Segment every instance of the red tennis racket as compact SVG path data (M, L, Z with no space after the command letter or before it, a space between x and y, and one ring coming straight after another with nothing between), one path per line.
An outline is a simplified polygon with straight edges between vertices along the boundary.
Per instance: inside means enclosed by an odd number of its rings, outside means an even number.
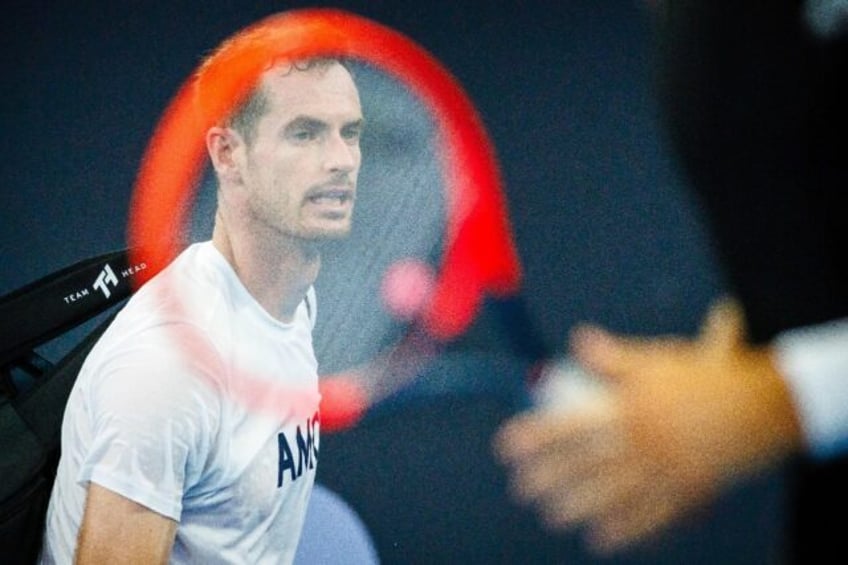
M211 92L198 101L197 78L189 78L167 109L150 142L135 187L128 235L130 247L139 251L149 267L143 274L149 278L175 257L184 243L182 237L205 165L204 132L228 114L251 91L262 71L274 60L333 55L360 61L399 84L418 102L430 119L429 141L438 177L427 182L425 189L411 197L403 185L395 188L394 206L369 222L387 227L380 236L369 236L368 244L376 253L368 284L360 284L360 289L371 289L371 311L396 318L398 324L380 340L352 331L333 336L339 343L380 342L381 346L372 358L339 366L322 380L321 420L324 430L352 425L368 406L401 387L441 346L467 330L487 296L506 297L518 293L522 272L510 229L500 173L493 146L471 101L453 76L421 47L399 33L367 19L341 11L312 9L287 12L264 19L247 30L255 40L243 44L217 67L205 70L203 92ZM403 243L418 240L421 225L428 234L437 225L438 240L421 255L403 253ZM411 142L408 137L390 129L373 132L374 143L392 147ZM421 210L438 201L438 221L421 220ZM246 394L252 401L273 402L274 396L255 391ZM319 299L319 321L322 301L333 293L331 284ZM360 177L361 192L368 194L368 181ZM355 226L363 224L358 201ZM418 153L400 157L415 164ZM365 163L369 160L367 147L363 147ZM368 264L368 257L359 257L360 264Z

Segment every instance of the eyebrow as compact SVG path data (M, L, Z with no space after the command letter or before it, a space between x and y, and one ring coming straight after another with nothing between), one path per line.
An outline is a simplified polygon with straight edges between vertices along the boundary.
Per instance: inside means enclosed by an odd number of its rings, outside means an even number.
M313 130L324 129L328 127L327 123L321 120L308 116L297 116L286 124L283 131L290 131L299 128L305 128Z
M348 122L343 125L343 127L349 127L354 126L359 127L363 127L365 123L365 119L363 118L358 118L358 119Z
M306 115L301 115L295 117L285 125L284 130L287 131L298 128L306 128L315 130L329 127L325 121ZM365 122L364 118L360 118L347 122L342 125L342 129L352 127L363 127Z

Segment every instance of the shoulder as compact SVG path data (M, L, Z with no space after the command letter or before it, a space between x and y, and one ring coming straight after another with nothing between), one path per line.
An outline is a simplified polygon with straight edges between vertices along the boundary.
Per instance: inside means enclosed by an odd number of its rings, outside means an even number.
M155 276L130 299L92 350L82 368L79 380L95 406L107 402L119 409L132 410L137 403L147 403L147 408L163 409L213 394L228 370L221 354L221 339L216 334L210 321L221 300L219 294L209 276L198 271L198 247L192 246L164 270Z
M148 363L178 362L178 367L199 359L197 355L184 355L185 350L202 352L204 358L217 356L218 345L221 340L216 338L214 321L221 317L220 312L229 308L210 248L211 242L192 245L136 292L122 309L96 346L93 355L107 356L111 353L125 357L135 354L144 358Z
M226 368L217 349L199 327L183 323L144 327L123 335L117 327L115 335L106 335L95 347L83 366L79 379L92 407L120 413L147 412L151 415L183 410L194 405L206 411L216 402Z

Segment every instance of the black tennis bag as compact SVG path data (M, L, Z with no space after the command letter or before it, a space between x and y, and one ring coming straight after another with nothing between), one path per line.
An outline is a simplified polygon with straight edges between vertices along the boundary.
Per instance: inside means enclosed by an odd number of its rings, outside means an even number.
M36 281L0 298L0 556L3 563L9 565L35 563L40 550L47 506L59 457L61 423L67 399L84 359L113 317L111 312L134 291L138 273L147 268L144 263L130 264L129 250L121 250L84 260ZM52 363L36 352L36 348L85 323L90 323L79 343L59 360Z

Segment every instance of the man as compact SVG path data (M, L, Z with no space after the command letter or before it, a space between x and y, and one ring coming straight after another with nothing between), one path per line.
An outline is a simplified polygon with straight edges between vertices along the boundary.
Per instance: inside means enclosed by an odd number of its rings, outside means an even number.
M823 507L845 509L848 434L848 299L841 199L848 173L843 153L848 92L840 78L848 67L848 13L840 2L778 2L763 10L753 5L694 0L659 3L662 91L669 130L707 212L736 301L720 301L708 315L700 336L641 339L616 336L598 328L580 328L570 340L574 357L609 383L608 394L568 415L534 414L509 422L498 438L498 451L511 468L517 496L538 506L549 523L560 529L582 525L591 545L602 551L617 550L653 538L739 482L798 458L803 464L795 488L790 556L801 564L840 549L843 542L822 526Z
M42 561L63 563L174 562L283 563L292 562L313 483L318 452L317 367L310 338L316 309L312 285L319 271L321 242L346 236L350 228L361 156L359 143L363 120L358 92L350 73L337 60L279 61L263 73L251 98L224 123L208 129L205 143L220 186L212 241L192 245L169 266L138 291L88 356L68 403L63 423L62 456L48 514ZM209 59L225 58L232 41Z

